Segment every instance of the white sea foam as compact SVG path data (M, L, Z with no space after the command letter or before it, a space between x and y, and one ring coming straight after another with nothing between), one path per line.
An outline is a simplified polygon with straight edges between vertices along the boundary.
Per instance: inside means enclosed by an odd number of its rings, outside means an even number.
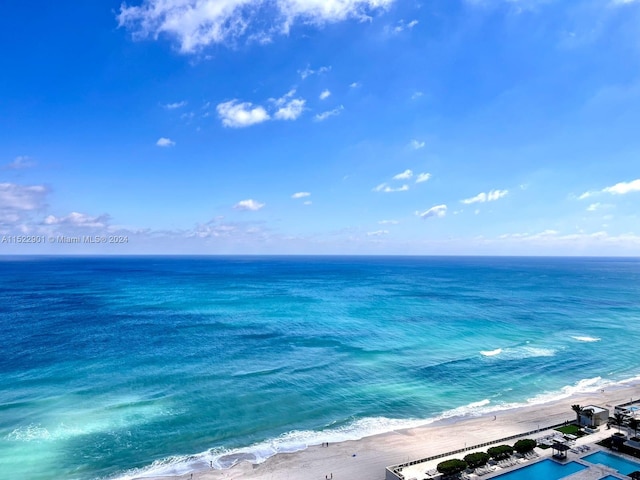
M559 391L543 393L529 399L527 404L535 404L546 403L570 397L577 394L588 393L593 393L603 389L612 385L612 382L603 380L600 376L581 380L575 384L562 387Z
M583 336L572 336L573 339L580 342L597 342L601 340L602 339L597 337Z
M279 453L288 453L303 450L312 445L319 445L324 442L335 443L358 439L392 431L425 426L437 421L460 417L475 417L528 406L546 403L566 398L576 394L596 392L604 388L614 388L618 385L640 382L640 376L614 383L598 377L581 380L574 384L566 386L557 391L540 394L521 403L509 403L495 404L486 399L446 411L437 416L424 419L395 419L383 417L372 417L356 420L346 425L319 431L303 430L295 430L284 434L276 438L244 448L230 450L218 448L190 456L177 456L158 461L145 468L132 470L117 478L117 480L130 480L163 476L178 476L209 469L211 464L217 469L227 469L240 462L245 461L258 464Z
M443 412L440 416L423 419L395 419L383 417L369 417L356 420L345 425L320 431L306 430L296 430L288 432L276 438L244 448L228 450L224 449L214 449L190 456L177 456L158 461L143 469L130 470L116 480L128 480L164 476L178 476L209 469L211 464L217 469L227 469L245 460L256 465L279 453L291 453L302 450L314 445L320 445L325 442L334 443L356 440L383 433L423 426L441 420L457 417L483 415L489 408L490 400L486 399Z
M66 411L57 413L54 417L45 418L40 422L18 427L4 437L8 440L15 442L37 442L66 440L76 437L102 432L112 432L129 428L152 421L157 418L174 414L173 410L157 405L148 404L128 398L109 401L97 406L83 408L72 401Z
M39 424L31 424L27 426L18 427L5 436L6 440L23 442L38 441L48 440L51 438L51 434L47 428L43 427Z
M549 348L535 347L528 345L521 345L523 346L518 346L503 348L498 348L494 350L480 351L480 354L485 357L498 357L502 360L515 360L538 357L550 357L556 355L556 350Z
M498 348L494 350L484 351L480 351L480 354L484 356L489 356L487 357L493 356L500 355L498 354L502 353L502 349L500 348Z

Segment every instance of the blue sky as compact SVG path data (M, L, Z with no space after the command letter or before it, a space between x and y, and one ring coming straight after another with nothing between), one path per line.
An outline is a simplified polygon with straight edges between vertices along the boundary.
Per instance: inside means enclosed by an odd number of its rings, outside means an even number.
M0 253L368 254L640 255L640 0L571 1L537 0L133 0L129 3L64 1L43 3L37 11L23 2L9 0L0 22L0 119ZM123 237L122 243L61 244L60 236ZM37 244L16 244L17 235L41 238Z

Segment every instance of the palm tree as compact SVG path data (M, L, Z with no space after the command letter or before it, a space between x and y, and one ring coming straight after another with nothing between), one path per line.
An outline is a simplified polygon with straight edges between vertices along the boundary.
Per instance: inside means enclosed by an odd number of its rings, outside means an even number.
M577 424L579 428L581 424L580 419L580 415L582 412L582 406L577 404L573 405L571 407L574 412L576 412L577 418Z
M591 408L584 408L581 413L586 417L589 419L589 426L591 427L593 426L593 422L594 410Z
M617 412L618 413L614 413L614 423L618 426L619 432L620 434L622 424L623 424L625 416L621 413Z

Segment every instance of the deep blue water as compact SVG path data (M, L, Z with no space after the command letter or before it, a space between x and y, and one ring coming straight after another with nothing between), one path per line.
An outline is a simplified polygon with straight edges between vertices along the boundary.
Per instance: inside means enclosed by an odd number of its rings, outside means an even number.
M240 451L254 461L311 444L356 438L449 416L477 414L529 401L542 401L640 376L640 360L635 352L640 332L640 260L632 259L528 258L250 257L6 258L0 259L0 322L4 340L0 352L0 470L8 477L36 479L84 479L125 477L133 471L182 472L210 466L227 467Z

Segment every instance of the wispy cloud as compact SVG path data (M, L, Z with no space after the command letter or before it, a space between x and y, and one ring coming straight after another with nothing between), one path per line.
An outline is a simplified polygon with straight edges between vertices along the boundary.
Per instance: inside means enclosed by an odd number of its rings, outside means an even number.
M425 95L424 94L422 91L417 91L413 93L411 97L411 100L415 100Z
M418 20L412 20L412 21L405 23L405 21L403 20L398 21L397 25L393 28L393 33L400 33L404 31L405 30L410 30L414 27L419 23Z
M43 223L46 225L57 225L71 227L100 228L104 228L108 226L109 215L92 216L77 212L73 212L68 215L63 217L57 217L53 215L50 215L45 218Z
M399 224L399 221L395 220L382 220L377 222L379 223L377 224L384 225L388 225L386 224L393 225Z
M45 198L48 193L47 187L40 185L27 186L10 183L0 183L0 210L30 211L39 209L43 207Z
M319 114L315 115L314 119L317 121L323 121L333 116L336 116L340 114L344 108L342 105L332 110L323 112Z
M416 216L417 215L424 219L431 218L441 218L445 216L447 211L447 205L441 204L442 205L437 205L426 210L422 212L416 212Z
M319 96L320 101L321 100L324 100L328 98L331 94L331 93L328 89L324 89Z
M266 121L271 118L263 106L254 106L249 102L239 102L235 99L217 105L216 109L224 127L241 128L246 127Z
M128 6L122 3L117 19L120 27L125 27L131 31L134 39L145 38L166 35L177 40L182 53L194 53L209 45L228 43L242 38L251 39L260 43L269 43L273 35L288 33L292 25L299 22L320 26L324 24L342 21L348 18L367 19L370 12L388 7L394 0L342 0L338 2L323 2L316 0L276 0L266 3L261 0L144 0L140 6Z
M367 236L380 236L389 234L389 231L387 230L376 230L378 231L367 232Z
M432 175L429 173L420 173L416 178L415 183L422 183L428 181L431 177Z
M354 82L349 85L350 88L359 88L361 85L361 83L359 82Z
M412 170L408 169L394 176L393 177L394 180L404 180L412 178L413 174Z
M412 149L417 150L425 147L425 142L423 141L419 141L415 139L412 139L409 145Z
M28 156L18 156L11 162L7 164L2 167L3 169L14 170L18 170L30 168L36 166L36 162Z
M615 195L622 195L627 194L632 192L636 192L640 191L640 179L636 179L629 182L620 182L614 185L604 188L600 190L590 191L585 192L578 197L578 199L582 200L593 196L600 193L607 193Z
M252 199L246 199L248 200L243 200L235 204L233 208L239 210L253 211L257 211L263 208L265 204Z
M305 69L301 70L298 71L298 73L303 80L312 75L327 73L327 72L331 71L332 67L330 66L324 66L320 67L317 69L312 69L308 64Z
M312 194L309 192L297 192L292 195L291 198L295 199L306 198L304 197L308 197Z
M187 105L187 101L179 101L181 102L177 102L165 104L163 106L165 109L172 110L181 108Z
M610 209L615 207L615 205L597 202L589 205L586 209L586 211L592 212Z
M487 202L495 201L505 196L509 193L508 190L492 190L487 193L482 192L475 196L460 201L465 204L484 203Z
M409 190L409 186L405 184L399 187L395 187L395 188L390 186L386 183L382 183L375 187L374 187L373 191L378 192L390 193L393 192L400 192Z
M170 147L175 146L176 143L170 139L165 137L162 137L157 140L156 145L160 147Z

